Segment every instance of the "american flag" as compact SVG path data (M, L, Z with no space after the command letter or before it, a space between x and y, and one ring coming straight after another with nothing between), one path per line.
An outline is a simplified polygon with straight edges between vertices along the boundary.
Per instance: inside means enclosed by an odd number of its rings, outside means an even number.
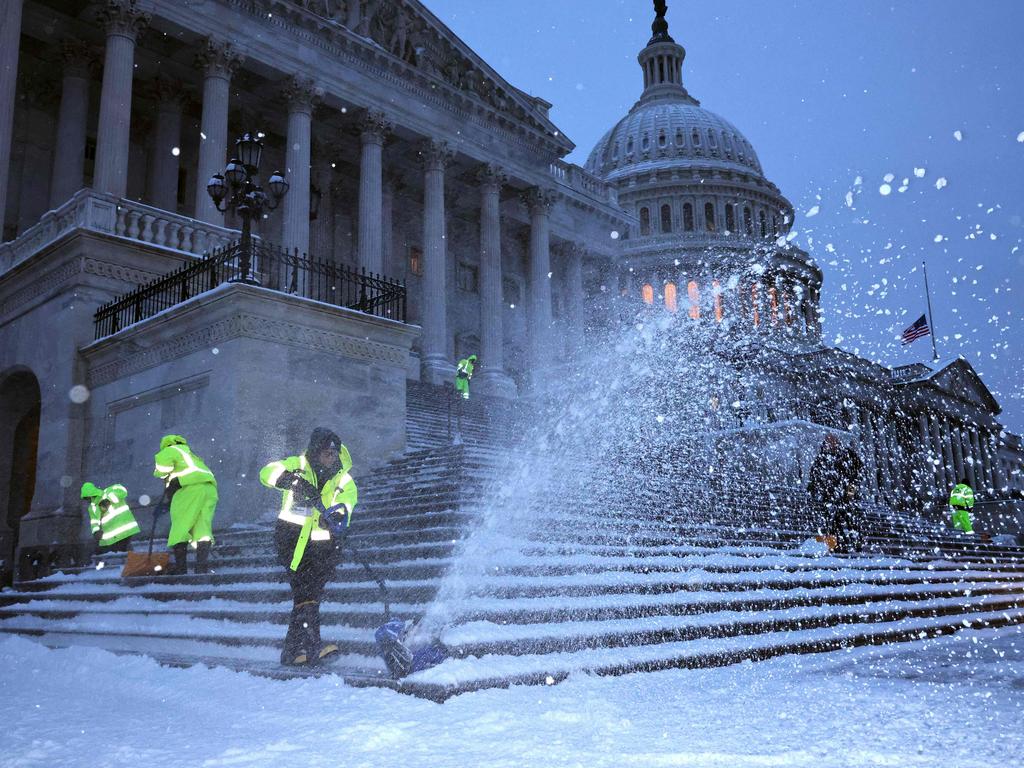
M927 322L926 315L922 314L922 316L911 325L904 330L902 336L902 344L906 345L911 343L919 338L926 336L930 334L930 329Z

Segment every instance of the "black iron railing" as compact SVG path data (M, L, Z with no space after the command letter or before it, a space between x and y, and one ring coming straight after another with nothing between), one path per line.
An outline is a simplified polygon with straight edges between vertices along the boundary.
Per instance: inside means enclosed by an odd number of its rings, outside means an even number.
M95 339L107 337L132 324L146 319L227 282L243 282L357 311L402 322L406 322L406 291L404 283L342 265L319 260L257 241L252 243L247 254L238 242L213 251L200 259L138 288L100 307L94 315Z

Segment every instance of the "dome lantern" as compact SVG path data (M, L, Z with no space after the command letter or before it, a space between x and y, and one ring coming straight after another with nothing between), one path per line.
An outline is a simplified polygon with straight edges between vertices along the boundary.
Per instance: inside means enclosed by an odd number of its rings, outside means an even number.
M685 56L685 49L674 41L668 31L668 23L665 17L667 10L667 0L654 0L655 19L652 25L652 36L647 45L637 57L644 74L644 90L641 96L641 102L659 99L681 100L694 104L700 104L689 95L682 83L682 67Z

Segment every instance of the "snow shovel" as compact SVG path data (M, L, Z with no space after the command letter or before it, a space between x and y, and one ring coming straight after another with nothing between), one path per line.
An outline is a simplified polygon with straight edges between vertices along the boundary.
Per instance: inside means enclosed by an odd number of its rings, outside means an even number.
M155 535L156 521L161 514L169 511L170 501L166 493L153 513L153 522L148 550L146 554L129 551L121 575L122 579L135 577L158 576L167 573L169 566L169 553L161 552L153 555L153 547Z

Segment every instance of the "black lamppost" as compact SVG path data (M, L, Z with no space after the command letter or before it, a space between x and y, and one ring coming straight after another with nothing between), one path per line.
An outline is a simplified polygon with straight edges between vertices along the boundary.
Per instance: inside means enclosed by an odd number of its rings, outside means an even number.
M224 212L233 209L242 217L240 265L240 275L234 282L259 283L249 276L252 254L251 220L262 216L264 212L276 209L289 188L289 183L279 171L275 171L267 181L270 194L266 194L260 184L259 169L263 151L262 134L245 133L236 143L236 154L227 164L223 174L215 174L208 180L207 191L218 210Z

